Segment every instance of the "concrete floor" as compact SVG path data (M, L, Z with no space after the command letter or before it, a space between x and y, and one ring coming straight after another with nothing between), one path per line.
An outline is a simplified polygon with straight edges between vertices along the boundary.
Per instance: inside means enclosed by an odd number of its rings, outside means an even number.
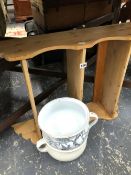
M50 157L47 153L42 153L38 152L35 146L29 141L27 141L22 138L14 133L13 129L9 129L0 135L0 175L131 175L131 89L123 88L121 94L119 106L119 115L116 120L110 121L99 120L96 126L91 129L89 134L88 143L85 151L81 157L74 161L66 163L59 162ZM0 120L1 120L27 101L27 94L23 77L22 73L5 72L0 75ZM49 87L57 79L53 78L46 78L39 76L32 76L32 82L34 90L35 95ZM55 91L49 98L45 100L37 107L39 111L45 103L55 98L60 97L67 96L67 88L66 84ZM92 96L92 84L85 83L84 88L84 102L90 101ZM31 110L22 117L17 121L21 121L26 119L31 118ZM131 79L131 74L128 70L128 79ZM92 74L92 70L90 73Z

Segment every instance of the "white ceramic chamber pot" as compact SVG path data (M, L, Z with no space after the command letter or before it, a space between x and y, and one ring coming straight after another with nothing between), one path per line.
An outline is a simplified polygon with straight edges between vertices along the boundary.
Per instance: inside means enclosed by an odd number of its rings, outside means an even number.
M91 127L96 124L98 120L98 116L94 113L90 112L89 111L86 105L82 102L76 99L67 97L63 97L65 98L59 98L52 101L48 103L43 107L38 116L38 124L42 132L43 138L38 141L37 144L37 149L41 152L47 152L54 158L61 161L70 161L75 159L80 156L83 152L85 148L87 143L88 133Z

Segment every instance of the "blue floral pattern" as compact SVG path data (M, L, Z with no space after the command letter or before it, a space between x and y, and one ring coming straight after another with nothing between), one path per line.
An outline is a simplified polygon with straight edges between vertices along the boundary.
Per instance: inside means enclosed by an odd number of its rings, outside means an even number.
M88 132L90 131L84 130L82 131L78 134L74 136L67 138L54 138L50 136L49 136L45 133L43 133L43 135L47 143L51 146L57 149L62 150L71 150L76 148L80 146L88 137Z

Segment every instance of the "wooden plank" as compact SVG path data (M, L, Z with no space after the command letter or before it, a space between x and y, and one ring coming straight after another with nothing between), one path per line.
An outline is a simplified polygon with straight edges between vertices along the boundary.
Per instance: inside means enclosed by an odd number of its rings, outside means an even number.
M5 19L3 7L2 5L3 3L4 2L0 1L0 36L4 36L6 32L6 17Z
M89 108L89 111L96 113L100 119L111 120L116 118L117 116L117 112L113 114L115 115L112 116L107 112L102 104L93 102L89 102L91 103L87 103L87 107Z
M82 50L77 51L71 50L67 50L67 73L68 89L68 93L70 97L76 98L80 100L82 100L83 96L83 91L84 75L84 69L80 69L80 65L81 63L85 63L86 51L86 49L84 49Z
M95 79L94 88L93 101L95 102L99 102L102 97L102 85L104 74L105 69L103 68L105 68L105 64L106 54L108 42L106 41L104 42L99 43L98 47L97 58L96 68Z
M102 95L99 100L99 101L104 107L107 112L113 117L117 111L118 109L118 102L125 74L129 60L131 51L131 42L129 41L109 41L108 44L105 61L104 72L103 82L102 82L100 87L98 88L102 88Z
M29 120L15 124L11 127L13 127L16 134L20 135L26 140L32 140L30 141L34 144L36 144L36 143L39 139L36 129L35 123L34 119L31 119Z
M39 138L41 138L41 134L40 130L38 126L38 116L36 107L34 98L33 93L31 82L29 74L28 69L27 61L26 60L22 60L21 63L23 71L23 72L25 79L27 88L30 101L32 109L33 115L35 121L37 133Z
M61 49L81 50L82 49L89 48L100 42L110 40L131 40L131 23L125 23L123 24L116 24L107 26L103 26L90 28L80 29L62 32L60 32L49 34L45 34L37 36L30 37L17 39L6 41L0 41L1 42L0 47L0 57L4 58L9 61L23 60L31 58L36 56L37 55L47 51Z
M43 69L39 68L28 68L29 73L32 74L46 76L53 77L62 78L66 78L66 74L62 72L54 71L46 69L41 68ZM14 68L10 67L12 68L8 68L9 71L22 72L22 71L21 67L12 67Z

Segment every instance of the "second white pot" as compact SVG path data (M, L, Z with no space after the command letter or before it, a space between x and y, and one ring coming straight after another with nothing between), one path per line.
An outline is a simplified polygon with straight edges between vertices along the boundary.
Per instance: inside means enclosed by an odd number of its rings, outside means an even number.
M87 140L85 140L83 144L76 148L72 150L59 150L52 147L48 144L46 142L44 139L42 139L38 141L37 144L37 149L41 152L48 152L50 156L57 160L66 162L67 161L71 161L76 159L81 156L85 149L86 148ZM42 147L39 146L43 145L42 146Z

